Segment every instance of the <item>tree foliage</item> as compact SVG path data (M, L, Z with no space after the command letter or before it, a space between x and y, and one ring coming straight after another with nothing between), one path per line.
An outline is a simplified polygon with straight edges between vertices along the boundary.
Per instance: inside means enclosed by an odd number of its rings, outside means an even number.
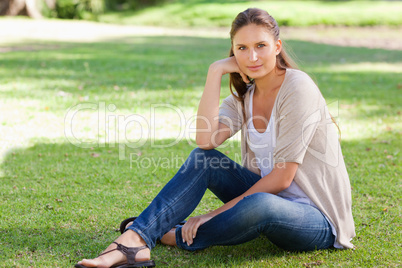
M105 0L105 4L108 10L136 10L147 7L162 4L168 1L169 0Z
M23 15L35 18L41 18L42 16L69 19L96 19L99 14L103 13L106 9L111 10L137 10L149 6L160 4L165 2L168 0L0 0L0 15L5 15L12 16Z
M54 11L50 12L51 16L59 18L68 19L96 19L97 15L98 15L104 12L104 0L57 0Z

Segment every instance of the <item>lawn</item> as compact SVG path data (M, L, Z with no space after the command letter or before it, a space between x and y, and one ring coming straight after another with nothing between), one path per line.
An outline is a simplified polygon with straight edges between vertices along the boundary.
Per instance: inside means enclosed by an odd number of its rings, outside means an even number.
M202 92L207 69L210 63L227 55L230 42L223 38L186 36L127 36L88 43L28 40L15 43L0 40L0 126L1 139L0 179L0 267L69 267L84 257L94 257L119 234L115 232L121 220L140 213L175 172L194 147L191 120ZM401 265L401 154L402 51L335 46L289 39L288 44L299 58L300 66L316 80L342 130L342 148L352 184L353 209L357 235L353 241L355 250L327 250L303 253L287 252L276 247L263 237L242 245L229 247L215 247L199 252L191 253L158 244L151 255L159 267L310 267L319 265L323 267L396 267ZM195 214L204 213L220 206L220 202L208 192ZM221 150L234 159L238 159L240 151L238 139L226 143ZM229 94L226 77L223 82L222 98Z
M275 18L281 26L341 25L344 26L360 26L389 25L394 26L402 24L402 2L398 1L312 1L305 0L300 1L280 1L276 0L264 1L241 1L237 0L233 1L219 0L172 0L163 5L154 7L150 7L135 11L128 10L123 12L108 12L99 16L99 21L127 24L146 25L162 25L172 27L178 27L195 26L199 27L224 26L230 26L233 19L238 13L249 7L256 7L268 10Z

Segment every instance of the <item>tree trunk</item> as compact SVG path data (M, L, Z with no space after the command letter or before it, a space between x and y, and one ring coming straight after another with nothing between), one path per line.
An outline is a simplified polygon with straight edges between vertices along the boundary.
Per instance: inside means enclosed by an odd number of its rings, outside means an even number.
M15 16L19 15L23 15L28 16L32 18L38 19L42 18L42 16L38 8L37 1L35 0L2 0L0 6L0 15Z

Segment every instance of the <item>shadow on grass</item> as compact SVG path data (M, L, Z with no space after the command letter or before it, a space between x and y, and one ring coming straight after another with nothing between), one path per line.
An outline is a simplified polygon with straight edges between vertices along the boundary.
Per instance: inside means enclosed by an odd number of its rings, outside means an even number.
M99 239L100 234L97 236L95 232L76 229L62 229L57 226L53 228L29 228L30 222L28 221L14 228L0 229L0 235L3 246L1 252L1 262L11 267L13 263L20 267L26 267L30 266L41 267L71 267L79 260L83 258L83 251L87 254L96 256L99 252L95 249L103 246Z
M193 148L184 141L166 149L154 148L149 143L138 149L128 149L126 160L119 160L118 148L109 147L88 149L81 149L67 143L55 144L38 142L35 146L24 149L16 149L9 153L0 167L4 174L0 188L0 233L1 249L0 260L8 265L60 266L65 267L84 257L94 257L119 234L115 232L121 220L127 217L139 214L174 174ZM364 139L357 141L343 141L342 146L352 185L353 205L357 234L354 242L358 249L354 254L356 258L381 252L381 256L377 264L382 263L381 258L395 261L394 240L398 233L399 206L401 162L398 154L402 144L400 134L383 133L378 139ZM235 266L258 265L263 261L271 263L284 261L309 262L318 253L289 253L279 249L263 237L242 245L231 247L215 247L195 253L191 253L169 247L157 246L153 254L155 260L163 266ZM168 159L170 166L130 166L130 153L142 159ZM219 200L208 192L194 214L202 214L221 205ZM235 143L232 148L224 150L232 159L240 152L239 144ZM339 263L337 257L331 257L332 254L324 254L328 265ZM379 236L383 237L380 245L371 243ZM334 255L349 256L350 252L340 253L335 251ZM174 140L162 140L161 143L169 144ZM362 265L361 261L354 264Z
M36 267L48 267L52 266L71 267L80 260L84 258L92 258L98 256L104 249L119 233L108 230L100 231L88 228L87 230L78 229L44 228L31 228L24 226L16 228L0 229L0 236L2 240L2 244L6 246L0 251L2 255L1 259L3 264L16 264L22 266L30 265ZM283 250L275 246L268 240L262 236L254 240L241 245L227 247L217 246L201 251L193 252L189 252L172 247L159 244L152 250L152 259L155 260L158 267L226 267L230 266L237 267L246 267L254 263L271 262L276 259L280 260L283 258L301 258L300 256L318 253L288 252ZM327 255L334 251L333 249L325 250Z
M46 43L30 44L35 51L14 51L0 54L2 59L0 66L4 74L0 80L1 84L5 85L0 93L1 98L13 97L22 99L26 98L42 100L44 94L53 99L56 93L56 101L68 101L71 105L72 99L57 97L57 93L61 90L71 94L70 98L87 95L89 99L101 99L120 98L120 107L125 108L135 105L143 105L153 101L143 96L143 91L156 92L172 104L185 106L189 103L196 105L192 102L181 102L178 98L169 99L169 95L176 94L188 95L191 100L199 96L194 94L202 89L209 64L216 60L227 56L230 43L227 39L175 36L139 37L106 40L102 42L88 44L82 43ZM383 72L362 70L350 71L342 71L342 65L362 63L373 63L400 64L402 60L402 51L348 47L344 47L300 41L290 40L289 44L303 63L304 69L313 75L325 96L351 102L362 100L386 105L392 103L401 85L396 73L391 71ZM336 70L327 69L334 65L341 66ZM226 86L223 92L229 93ZM136 98L131 97L138 92Z

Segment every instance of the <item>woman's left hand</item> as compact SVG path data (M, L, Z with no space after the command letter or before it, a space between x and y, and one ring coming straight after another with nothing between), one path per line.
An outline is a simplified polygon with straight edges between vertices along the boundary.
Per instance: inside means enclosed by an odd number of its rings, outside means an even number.
M204 214L206 215L202 215L194 217L189 218L188 220L183 226L181 230L182 234L183 242L187 242L187 245L190 246L193 242L193 240L196 236L198 228L203 224L212 218L214 217L208 214Z

